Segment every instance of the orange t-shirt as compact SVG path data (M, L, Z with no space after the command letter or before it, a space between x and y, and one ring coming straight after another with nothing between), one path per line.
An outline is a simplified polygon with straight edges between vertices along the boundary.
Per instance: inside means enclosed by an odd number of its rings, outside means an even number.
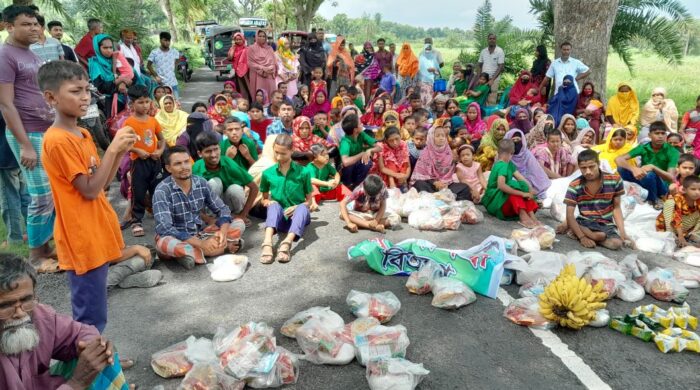
M54 229L54 238L61 270L73 270L78 276L120 257L124 244L117 216L102 190L95 200L86 199L72 183L80 175L92 175L100 164L100 158L89 132L81 128L82 138L65 130L52 127L45 133L41 158L50 183L56 214Z
M155 118L149 116L147 120L143 121L131 116L124 121L124 126L131 126L140 138L132 147L140 149L148 153L152 153L156 151L158 146L158 136L161 132L161 126ZM139 159L137 153L130 153L131 160Z

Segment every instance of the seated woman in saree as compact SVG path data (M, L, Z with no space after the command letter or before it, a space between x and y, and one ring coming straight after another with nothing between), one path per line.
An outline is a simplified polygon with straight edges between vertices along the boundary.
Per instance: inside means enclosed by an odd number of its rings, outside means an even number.
M213 102L208 109L207 113L212 122L214 126L225 123L224 122L230 115L233 110L233 107L231 102L227 97L222 94L215 95L215 97Z
M533 128L528 132L526 136L528 149L533 150L537 146L546 142L546 134L550 132L555 128L554 124L555 122L553 117L549 114L545 114L545 116L541 117L537 122Z
M542 167L549 178L552 179L567 177L573 173L575 166L571 158L571 153L563 145L562 139L564 135L558 130L553 130L547 134L547 142L538 146L533 150L533 154Z
M591 82L585 82L578 97L575 115L579 118L583 118L587 120L591 128L593 128L596 133L596 139L602 139L603 135L600 128L602 123L604 122L604 112L605 112L602 100L599 95L595 90L594 84Z
M551 186L551 182L544 170L530 150L527 150L525 136L521 130L516 128L507 132L504 138L513 140L514 146L514 153L511 160L516 167L518 172L524 176L530 184L535 193L539 199L545 199L547 190Z
M503 139L509 127L506 119L499 118L494 120L486 135L482 138L478 149L477 149L475 161L479 162L484 172L490 171L498 152L498 142Z
M666 89L662 87L653 88L650 99L643 105L640 122L642 128L639 135L640 139L644 139L648 137L648 128L651 123L657 121L663 121L671 132L677 132L678 124L678 118L679 114L674 101L668 98Z
M617 93L608 100L605 112L607 122L615 127L625 127L629 125L636 127L639 119L640 112L638 99L636 94L629 83L623 82L618 84Z
M539 84L534 83L530 71L522 70L518 78L511 88L509 95L509 102L511 106L516 107L524 108L528 110L541 105L541 99L539 89Z
M478 150L482 138L485 134L487 127L486 122L482 120L480 107L477 102L472 102L467 108L465 115L464 125L468 133L467 138L472 146L473 146L475 151Z
M458 200L472 200L471 191L468 185L456 181L454 176L455 168L453 161L453 154L448 141L448 129L445 123L447 119L438 119L428 133L426 146L421 153L411 177L411 185L420 192L424 191L431 193L437 192L446 188L453 192Z
M599 157L601 162L601 168L607 172L612 173L617 173L617 167L616 158L626 154L634 148L633 144L627 140L627 131L623 128L615 128L610 131L607 138L603 144L595 146L591 149L599 153ZM627 163L631 166L636 166L636 159L630 159Z
M163 136L166 142L166 147L171 147L175 145L179 137L186 131L188 114L176 107L176 101L173 95L167 95L163 97L159 103L161 108L155 117L161 127Z
M375 131L381 127L383 123L383 115L386 110L384 100L381 96L377 96L371 103L367 108L366 113L360 118L362 123L367 129Z
M513 115L514 119L510 125L510 129L517 129L521 130L524 134L528 134L534 126L530 118L530 113L528 109L519 107L514 110L510 110L515 114Z
M696 100L696 107L688 111L683 115L679 132L684 136L686 145L692 145L694 155L695 153L696 158L700 158L700 139L696 142L695 142L697 131L700 130L700 96L698 96Z
M571 151L571 145L573 141L577 138L578 134L577 124L576 119L573 115L565 114L561 119L559 124L558 129L562 136L562 144L567 150Z
M583 150L590 149L597 145L595 141L595 130L590 127L582 128L578 133L577 138L571 143L572 151L572 159L576 164L578 156Z
M578 96L573 76L569 75L564 77L563 82L553 97L549 100L548 109L548 113L551 114L555 121L555 125L559 126L565 114L573 115L575 112L578 99Z
M315 144L321 144L327 149L331 149L331 145L324 139L312 133L312 127L310 118L305 116L299 116L294 119L292 127L293 127L292 146L292 159L296 162L305 166L314 159L314 155L312 152L311 147Z

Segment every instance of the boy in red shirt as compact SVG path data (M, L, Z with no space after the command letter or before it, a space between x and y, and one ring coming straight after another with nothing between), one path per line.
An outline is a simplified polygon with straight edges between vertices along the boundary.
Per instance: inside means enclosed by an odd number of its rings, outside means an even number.
M132 233L135 238L144 236L142 221L146 210L147 194L153 194L156 187L163 178L163 173L160 159L165 147L165 142L161 132L161 126L155 118L148 115L151 102L149 91L147 87L140 85L132 85L128 91L131 108L131 116L125 120L124 125L133 128L139 139L130 149L130 157L132 161L131 178Z

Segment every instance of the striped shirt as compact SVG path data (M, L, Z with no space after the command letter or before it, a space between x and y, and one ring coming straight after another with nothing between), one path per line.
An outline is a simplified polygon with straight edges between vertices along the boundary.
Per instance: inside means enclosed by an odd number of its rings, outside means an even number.
M586 189L586 181L584 177L580 176L570 183L566 195L564 202L570 206L578 206L580 218L608 225L614 225L613 218L614 202L614 198L624 195L624 188L621 178L616 174L605 174L601 172L602 176L602 185L598 192L594 194L590 194Z

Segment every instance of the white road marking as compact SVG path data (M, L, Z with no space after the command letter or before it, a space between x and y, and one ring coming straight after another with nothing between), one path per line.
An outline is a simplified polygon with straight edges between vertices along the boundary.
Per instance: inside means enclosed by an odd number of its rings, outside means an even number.
M562 342L560 338L552 332L548 330L542 330L530 328L530 330L534 335L542 340L543 345L550 349L574 375L576 375L583 385L592 390L611 390L611 387L602 380L575 352L570 350L566 344ZM499 288L497 298L507 307L514 299L503 288Z

